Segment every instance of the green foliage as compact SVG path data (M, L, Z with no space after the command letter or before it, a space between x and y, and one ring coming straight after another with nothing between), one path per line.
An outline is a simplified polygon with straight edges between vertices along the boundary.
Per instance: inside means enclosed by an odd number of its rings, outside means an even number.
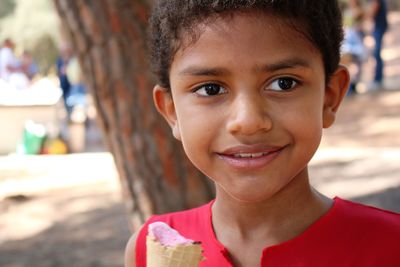
M0 19L12 13L13 12L16 5L15 0L1 0L0 5Z
M7 2L15 2L15 6L14 11L7 16L0 19L0 42L6 38L10 38L17 44L17 54L22 52L24 50L30 50L34 58L37 62L42 73L46 73L52 65L54 65L57 54L57 47L60 39L59 26L59 19L54 7L52 0L0 0L2 5Z

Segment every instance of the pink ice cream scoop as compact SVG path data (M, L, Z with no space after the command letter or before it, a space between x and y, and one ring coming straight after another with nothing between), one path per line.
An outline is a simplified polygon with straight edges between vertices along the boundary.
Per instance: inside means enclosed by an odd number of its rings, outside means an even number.
M189 239L186 238L181 235L174 229L173 229L167 224L163 222L156 222L149 224L148 232L150 236L154 237L161 245L168 246L184 245L193 244L194 242L193 240Z
M148 225L148 234L146 238L147 262L147 267L198 267L200 263L204 258L202 254L202 250L201 243L186 238L181 235L164 222L155 222Z

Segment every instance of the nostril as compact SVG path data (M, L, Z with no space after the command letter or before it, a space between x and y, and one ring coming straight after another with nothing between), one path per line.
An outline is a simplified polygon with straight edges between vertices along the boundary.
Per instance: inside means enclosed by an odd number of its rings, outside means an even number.
M228 114L227 129L231 134L236 134L251 135L260 131L267 131L271 129L272 125L272 121L268 113L268 106L264 99L259 97L261 96L256 93L251 93L251 90L248 90L247 93L242 93L237 95L233 102L231 106L230 113Z
M263 114L255 115L246 115L242 114L241 116L237 116L229 120L227 124L227 129L230 133L235 134L251 135L260 131L269 131L272 127L272 122L268 115Z

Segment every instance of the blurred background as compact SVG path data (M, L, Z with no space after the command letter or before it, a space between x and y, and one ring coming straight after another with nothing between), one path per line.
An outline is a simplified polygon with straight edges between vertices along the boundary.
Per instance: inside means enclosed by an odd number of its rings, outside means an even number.
M0 266L14 267L25 266L123 266L124 246L131 233L131 226L127 213L126 200L121 192L120 178L98 123L98 114L93 96L87 87L74 46L67 41L65 28L59 17L52 0L0 0L0 251ZM378 15L387 19L387 27L377 24L372 1L350 1L341 1L346 35L342 50L342 64L348 66L352 76L352 83L333 127L325 131L321 146L311 163L310 170L313 185L322 192L332 197L338 196L400 213L400 1L378 1L386 5L387 12Z

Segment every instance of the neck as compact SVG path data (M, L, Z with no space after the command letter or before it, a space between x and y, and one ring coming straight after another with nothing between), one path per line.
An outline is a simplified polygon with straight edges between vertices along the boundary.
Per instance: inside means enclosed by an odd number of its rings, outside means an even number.
M240 201L231 197L224 192L218 191L217 198L212 208L213 218L213 225L218 239L224 244L224 239L227 243L232 242L231 236L233 236L243 242L250 241L256 239L265 241L265 247L283 242L293 238L297 236L329 210L332 201L315 191L310 185L308 179L307 171L306 169L292 180L284 189L267 199L256 203L251 203Z

